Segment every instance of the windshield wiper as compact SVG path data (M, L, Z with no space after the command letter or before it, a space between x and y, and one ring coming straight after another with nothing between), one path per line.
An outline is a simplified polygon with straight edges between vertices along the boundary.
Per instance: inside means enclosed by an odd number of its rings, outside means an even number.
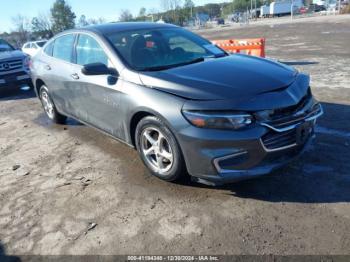
M142 71L158 71L165 70L176 67L192 64L201 62L205 61L205 57L201 57L188 61L176 64L167 65L152 67L144 68L140 70Z
M214 58L219 58L228 56L228 54L226 53L222 53L214 55Z
M228 54L226 53L222 53L218 54L214 54L209 56L203 57L206 59L213 59L220 58L228 56Z

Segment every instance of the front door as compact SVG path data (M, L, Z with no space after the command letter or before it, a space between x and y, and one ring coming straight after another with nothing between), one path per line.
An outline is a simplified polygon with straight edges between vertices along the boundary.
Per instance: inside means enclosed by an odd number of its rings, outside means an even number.
M77 41L76 48L76 63L73 74L76 78L74 88L71 89L72 95L75 97L77 105L82 111L87 112L86 120L85 118L84 121L118 138L123 138L123 132L122 119L119 114L120 98L120 91L122 87L122 81L109 75L91 75L93 76L84 75L81 71L84 65L94 63L102 63L111 68L115 68L101 46L95 38L86 34L80 34Z

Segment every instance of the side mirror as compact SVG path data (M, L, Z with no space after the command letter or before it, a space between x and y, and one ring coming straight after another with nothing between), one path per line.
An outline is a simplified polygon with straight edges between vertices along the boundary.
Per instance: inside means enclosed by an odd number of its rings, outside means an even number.
M92 64L87 64L83 66L82 70L81 70L84 75L111 75L116 77L118 76L118 72L114 69L112 68L108 68L105 64L101 63L90 63Z

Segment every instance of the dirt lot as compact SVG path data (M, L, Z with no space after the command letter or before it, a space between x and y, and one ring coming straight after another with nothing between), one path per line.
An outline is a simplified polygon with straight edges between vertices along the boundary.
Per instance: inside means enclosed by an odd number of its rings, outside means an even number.
M299 159L287 167L268 176L219 188L212 188L190 183L174 184L163 182L153 177L146 171L134 150L101 134L94 130L71 120L63 126L51 124L44 115L38 100L29 92L11 93L1 92L0 104L0 245L6 254L205 254L350 254L350 44L350 16L341 16L282 24L253 26L242 28L201 31L203 35L211 39L257 37L267 37L267 56L295 65L301 70L311 74L314 95L324 104L325 115L319 122L315 144Z

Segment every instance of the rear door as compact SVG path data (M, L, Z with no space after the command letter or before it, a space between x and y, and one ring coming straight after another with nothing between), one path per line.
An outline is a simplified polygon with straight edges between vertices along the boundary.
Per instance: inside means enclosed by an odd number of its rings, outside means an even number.
M45 66L46 71L51 75L49 90L53 98L55 104L58 109L64 113L68 114L80 119L85 120L87 113L77 106L77 99L74 95L73 89L75 81L75 76L73 75L74 69L74 46L76 38L76 34L71 33L58 37L55 41L53 47L52 53L52 57Z

